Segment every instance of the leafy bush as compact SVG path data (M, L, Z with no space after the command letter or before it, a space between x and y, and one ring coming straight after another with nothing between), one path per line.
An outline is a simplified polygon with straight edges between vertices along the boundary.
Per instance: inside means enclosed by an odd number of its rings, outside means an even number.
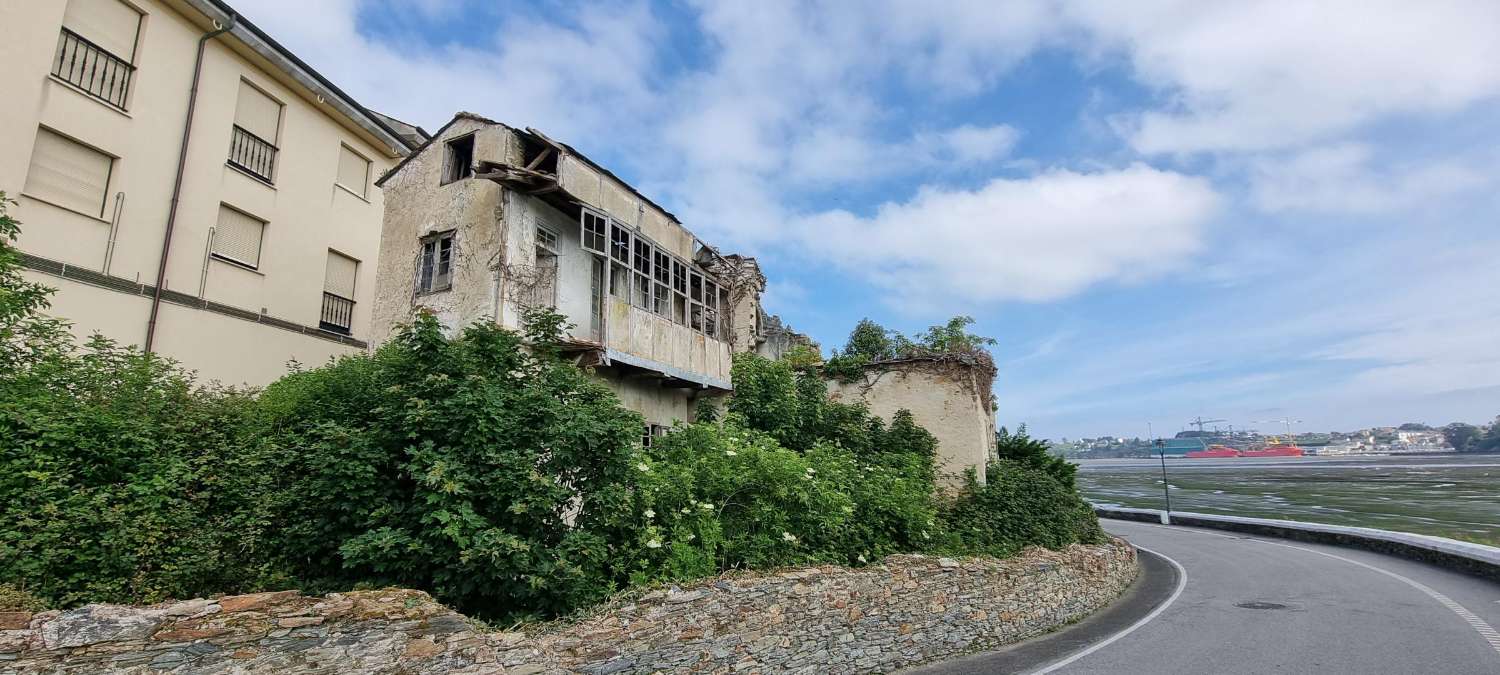
M639 515L635 554L626 566L632 583L699 577L737 568L757 569L812 562L859 565L893 552L924 550L937 526L931 479L920 476L921 462L874 463L861 460L848 450L821 441L804 454L782 447L767 433L745 427L737 415L722 424L696 424L680 427L651 446L639 464L632 512Z
M1077 466L1063 458L1052 454L1046 441L1032 438L1027 432L1026 425L1022 423L1014 434L1002 426L996 433L996 455L998 459L1015 462L1043 471L1069 489L1074 489Z
M954 499L945 505L942 516L948 527L954 552L973 555L1011 556L1031 545L1055 549L1075 543L1096 543L1104 540L1104 535L1090 506L1072 489L1065 486L1043 470L1027 464L1001 460L990 464L986 473L987 483L979 486L971 470L968 483Z
M603 597L613 590L611 545L605 536L624 503L642 423L638 415L624 409L604 384L549 354L560 323L532 324L534 351L524 349L521 335L491 325L475 324L449 340L434 319L423 316L371 357L347 357L332 365L288 376L268 387L259 401L263 414L252 435L268 439L267 471L282 478L273 494L282 515L270 538L294 573L317 589L346 588L357 583L419 587L466 611L497 617L559 614Z

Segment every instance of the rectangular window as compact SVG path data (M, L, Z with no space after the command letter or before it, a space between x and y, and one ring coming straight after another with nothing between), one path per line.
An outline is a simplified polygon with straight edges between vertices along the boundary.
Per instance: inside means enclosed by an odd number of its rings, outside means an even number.
M142 18L141 12L119 0L67 0L63 21L64 28L112 55L128 62L133 62Z
M545 251L554 255L558 255L558 246L557 235L549 230L541 227L536 227L536 245L538 249Z
M580 213L581 230L582 249L602 255L606 255L606 239L607 218L583 208Z
M429 293L447 290L451 288L454 240L454 233L451 231L423 238L419 263L417 293Z
M263 236L266 222L226 205L221 205L217 224L213 234L211 251L214 256L228 260L253 268L258 268L261 255Z
M603 320L603 313L605 260L597 257L591 257L590 296L590 326L591 336L596 340L602 340Z
M268 183L273 183L278 150L276 146L282 110L282 105L245 80L241 80L237 101L235 121L232 129L228 163L253 175Z
M672 262L672 319L679 324L686 324L687 302L687 268L684 263L674 258Z
M653 296L652 311L661 316L670 317L671 297L670 283L671 271L671 260L668 254L658 249L654 252L653 265L653 277L655 281Z
M124 111L135 69L133 64L142 16L138 11L118 0L68 0L51 74L78 87L92 96Z
M353 299L357 274L358 262L354 259L334 251L329 250L325 272L325 292L333 294L346 299Z
M634 305L650 311L653 306L653 290L651 276L651 263L653 252L651 244L637 236L634 241L634 255L633 259L635 276L634 291Z
M319 328L347 335L351 333L353 312L355 303L353 298L358 266L358 261L331 250L329 250L325 272L325 282Z
M30 165L23 189L25 194L57 205L96 217L103 217L113 161L112 157L44 128L38 128Z
M441 183L446 184L473 176L474 134L470 134L465 136L448 141L446 145L444 178Z
M702 303L703 285L703 279L701 275L695 272L689 272L689 312L689 327L695 331L703 331L703 307Z
M628 267L630 264L631 234L617 223L611 223L611 255L614 260L621 265Z
M703 333L709 337L718 337L718 310L717 301L718 295L717 286L711 281L705 279L704 290Z
M369 180L371 162L346 145L341 145L337 175L337 183L360 197L366 197Z

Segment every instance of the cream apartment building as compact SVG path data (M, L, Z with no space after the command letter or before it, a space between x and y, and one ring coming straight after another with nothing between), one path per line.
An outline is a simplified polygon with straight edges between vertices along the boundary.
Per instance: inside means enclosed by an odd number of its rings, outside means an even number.
M219 0L5 0L0 3L0 189L19 202L11 214L24 223L20 242L29 278L57 288L51 313L70 320L81 337L94 332L177 359L205 380L262 385L281 376L290 360L310 365L366 349L370 328L384 204L374 181L419 142L357 103Z

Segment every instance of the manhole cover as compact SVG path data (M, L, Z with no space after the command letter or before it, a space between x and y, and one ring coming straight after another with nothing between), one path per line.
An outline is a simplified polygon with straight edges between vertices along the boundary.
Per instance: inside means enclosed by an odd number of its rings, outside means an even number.
M1245 602L1234 605L1240 608L1262 610L1279 610L1288 609L1288 606L1283 604L1270 602L1253 601L1251 602Z

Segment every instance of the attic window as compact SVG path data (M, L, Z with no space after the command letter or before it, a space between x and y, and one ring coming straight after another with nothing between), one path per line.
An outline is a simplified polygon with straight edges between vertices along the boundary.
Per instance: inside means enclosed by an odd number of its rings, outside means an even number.
M450 141L445 144L445 165L442 183L445 184L471 177L473 173L474 134L470 134Z
M551 146L523 136L521 140L522 144L522 158L526 168L531 170L553 174L557 174L557 155Z

